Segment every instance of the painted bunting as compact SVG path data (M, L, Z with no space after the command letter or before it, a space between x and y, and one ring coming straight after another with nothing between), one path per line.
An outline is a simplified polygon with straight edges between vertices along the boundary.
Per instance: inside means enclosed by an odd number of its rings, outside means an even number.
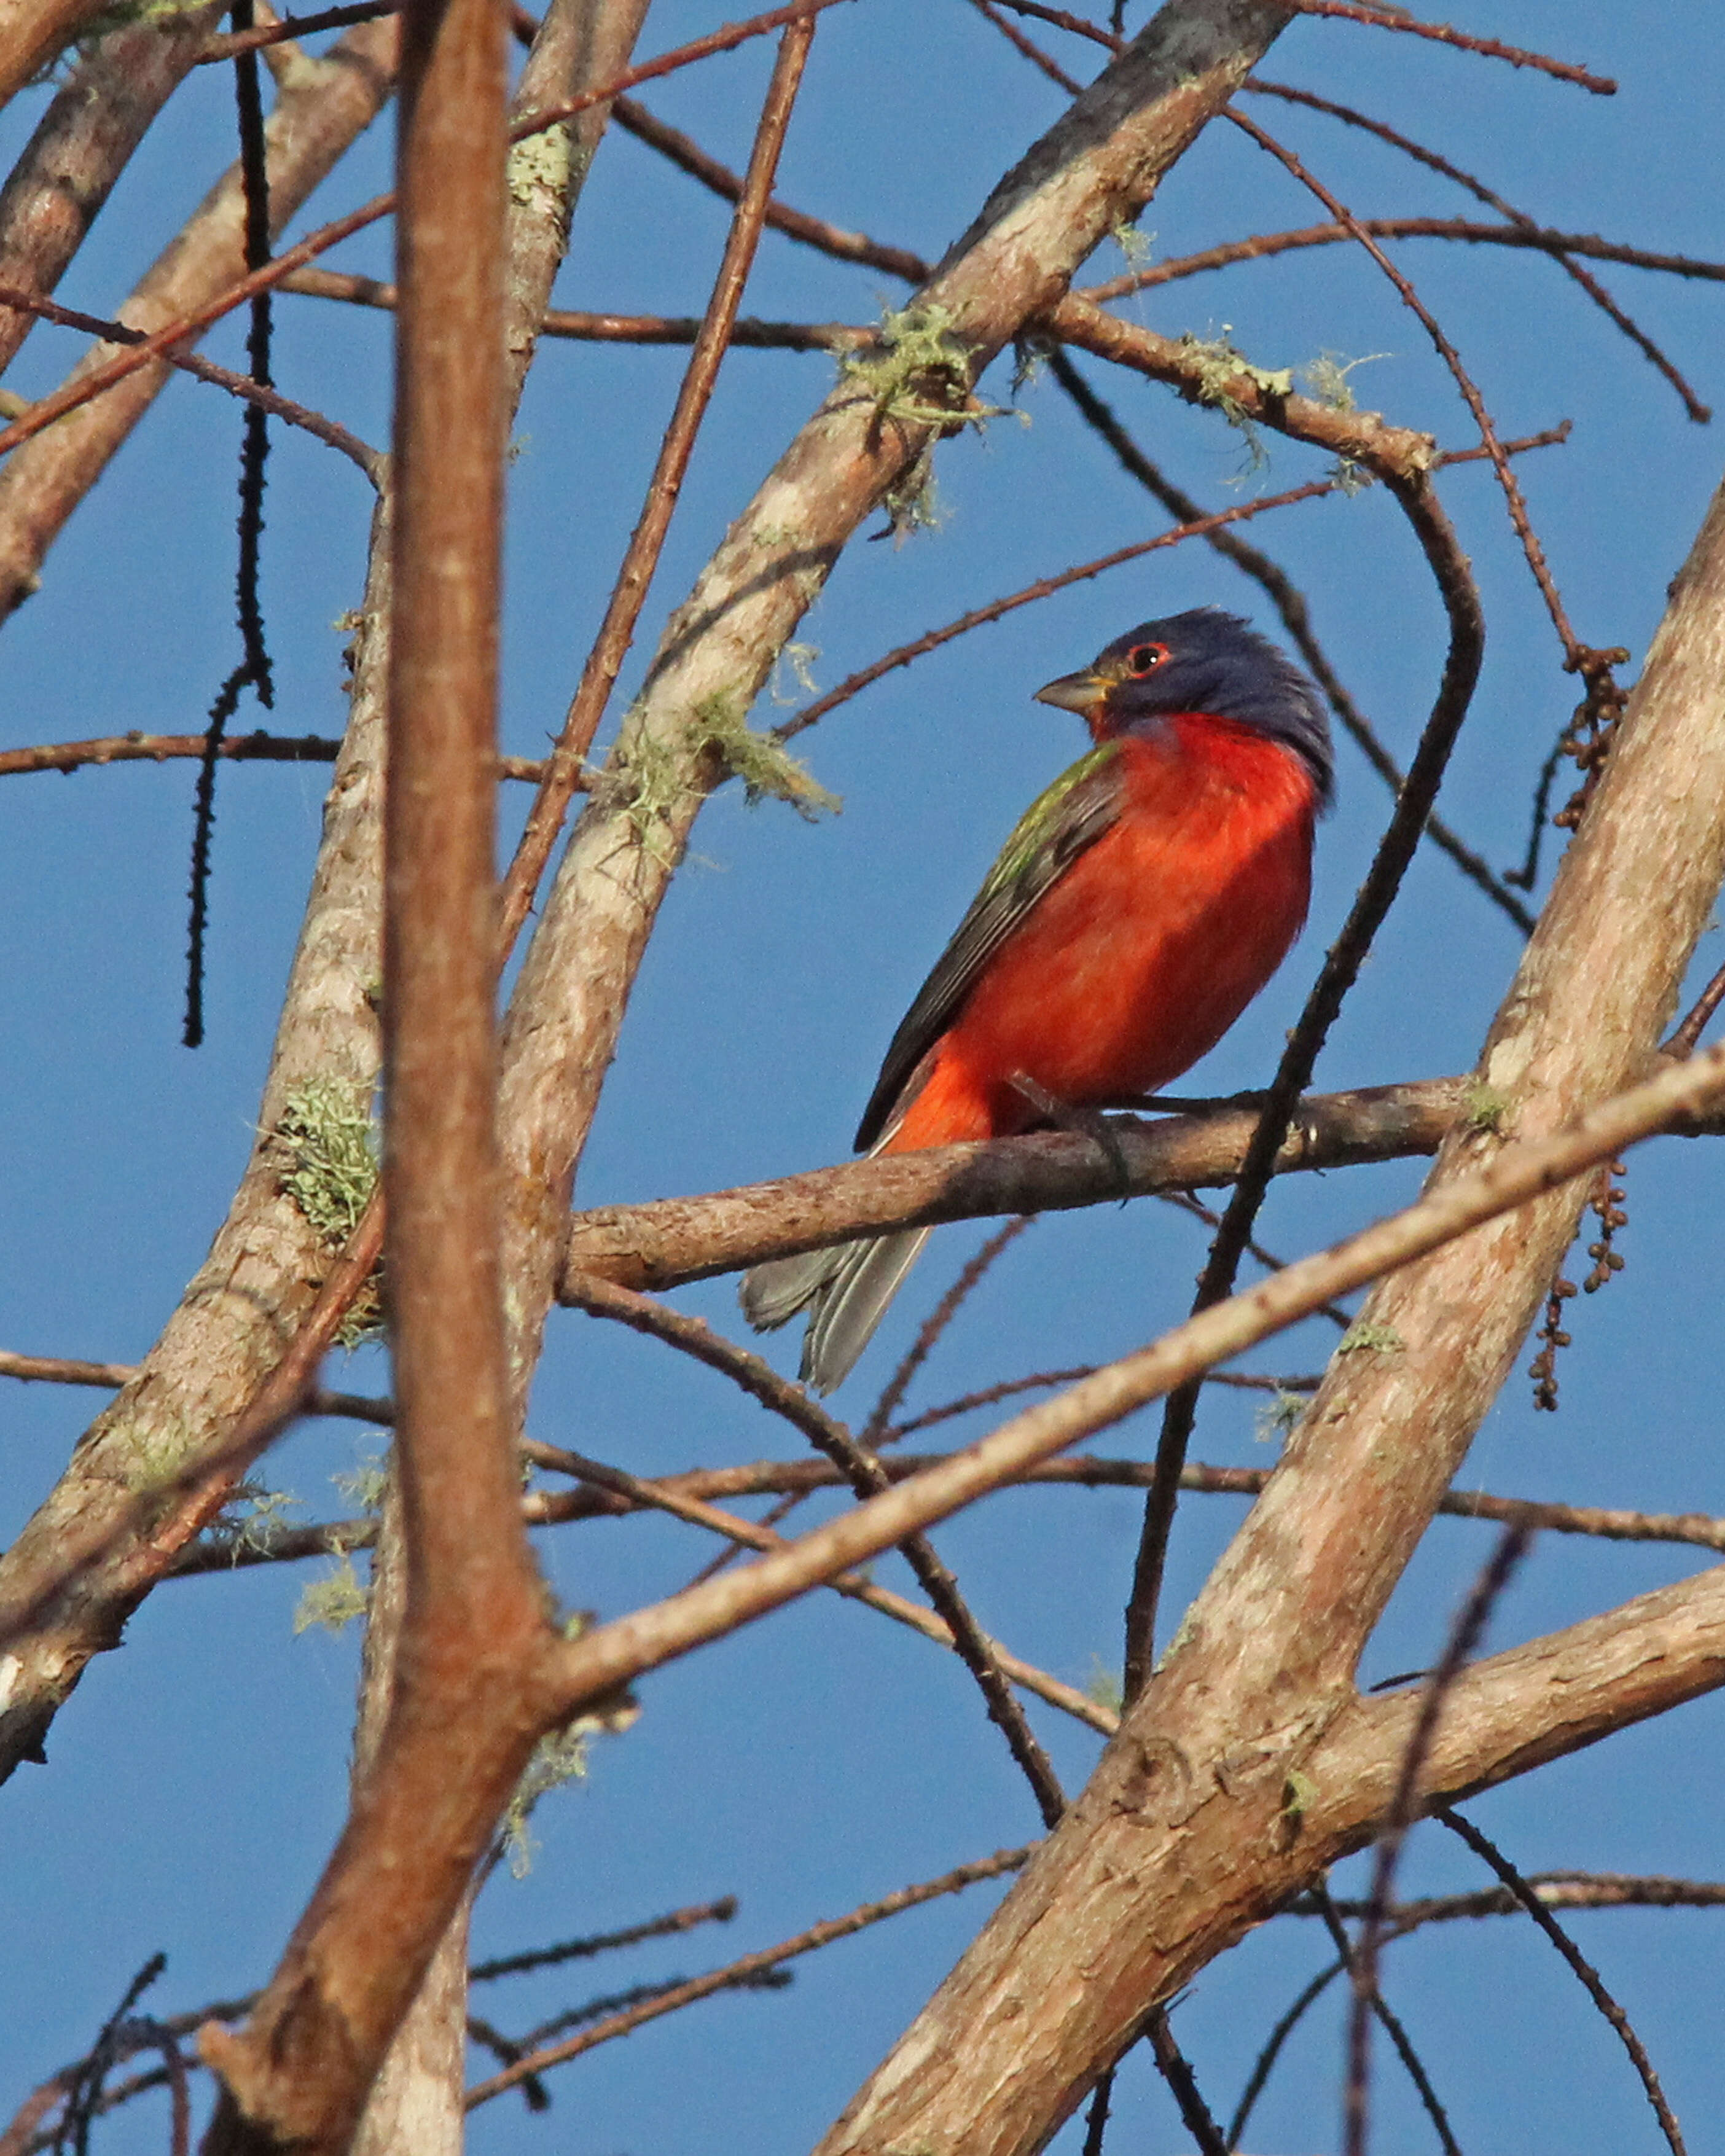
M1140 624L1107 645L1088 668L1047 683L1036 699L1082 716L1096 744L1026 811L894 1036L855 1137L856 1148L887 1152L1003 1136L1164 1087L1214 1045L1271 978L1296 937L1307 912L1314 824L1332 791L1332 757L1327 724L1316 686L1284 654L1239 618L1208 607ZM823 1393L843 1381L926 1240L925 1229L904 1231L761 1265L744 1276L740 1297L751 1324L768 1330L809 1309L800 1375Z

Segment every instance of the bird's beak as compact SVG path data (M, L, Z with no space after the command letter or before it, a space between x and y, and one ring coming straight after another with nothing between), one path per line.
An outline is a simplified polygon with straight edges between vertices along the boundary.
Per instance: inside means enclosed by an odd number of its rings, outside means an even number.
M1106 697L1110 685L1089 670L1052 680L1035 692L1034 700L1088 717Z

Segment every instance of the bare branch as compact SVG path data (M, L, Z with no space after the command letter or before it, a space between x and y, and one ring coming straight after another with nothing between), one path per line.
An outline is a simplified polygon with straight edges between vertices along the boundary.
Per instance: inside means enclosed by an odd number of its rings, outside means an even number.
M54 290L131 154L167 99L193 64L211 27L223 14L222 0L205 0L205 4L111 30L82 58L41 119L0 193L0 283L40 295ZM31 317L0 306L0 373L8 367L32 326Z
M958 1455L791 1543L773 1556L593 1630L562 1650L562 1678L570 1709L794 1599L841 1568L863 1561L999 1487L1031 1466L1306 1316L1318 1304L1387 1273L1396 1279L1419 1258L1451 1245L1482 1224L1516 1212L1511 1234L1526 1229L1522 1208L1565 1184L1573 1180L1725 1087L1725 1045L1605 1101L1561 1133L1508 1146L1479 1171L1438 1183L1419 1203L1325 1252L1299 1260L1243 1293L1204 1310L1147 1348L1100 1371L1055 1399L1022 1414ZM1303 1641L1304 1658L1348 1653L1332 1627ZM1286 1480L1286 1468L1270 1485L1248 1524L1258 1523ZM1361 1511L1357 1486L1335 1495L1353 1520ZM1255 1646L1268 1628L1260 1618L1249 1625ZM1345 1378L1363 1356L1340 1357Z
M225 311L244 265L244 187L237 165L213 188L188 224L139 284L120 312L129 327L145 332L146 342L117 354L100 345L75 367L63 389L31 406L29 418L7 428L0 444L26 444L0 470L0 617L36 587L44 558L67 519L172 373L156 349L178 343ZM323 59L306 62L280 97L266 128L272 229L278 232L377 114L391 90L398 29L393 19L356 28ZM273 268L246 279L234 305L273 281ZM64 414L47 437L29 441L58 413ZM87 398L101 384L114 385L94 404Z
M1502 59L1516 68L1529 68L1602 95L1615 95L1616 82L1538 52L1415 18L1399 7L1359 5L1353 0L1298 0L1301 12L1416 35L1476 54Z
M414 0L403 15L398 270L400 295L393 458L396 627L390 674L384 902L388 1266L406 1590L386 1725L361 1773L347 1826L277 1971L240 2033L206 2028L200 2049L226 2085L207 2144L212 2156L278 2149L347 2149L368 2089L545 1722L537 1659L552 1636L520 1515L498 1259L494 1042L495 737L503 461L511 397L502 360L506 22L487 0Z
M865 1904L845 1917L819 1923L776 1945L742 1958L584 2031L578 2037L528 2056L500 2074L475 2086L467 2094L470 2109L488 2101L527 2078L667 2014L736 1984L747 1974L764 1971L925 1902L1020 1868L1032 1851L1033 1844L959 1867L934 1881L901 1889L876 1902Z
M1120 1176L1087 1137L1065 1132L882 1156L710 1195L580 1212L568 1221L562 1264L566 1282L579 1273L653 1291L868 1234L976 1217L1064 1209L1120 1198ZM1442 1078L1302 1099L1274 1164L1278 1174L1434 1152L1465 1107L1467 1081ZM1258 1118L1260 1096L1207 1114L1110 1122L1134 1195L1228 1184L1236 1178Z

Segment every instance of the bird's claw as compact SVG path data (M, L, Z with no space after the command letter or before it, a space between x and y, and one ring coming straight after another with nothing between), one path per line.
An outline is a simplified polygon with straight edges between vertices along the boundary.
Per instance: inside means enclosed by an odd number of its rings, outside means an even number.
M1130 1168L1116 1130L1107 1118L1096 1111L1062 1101L1022 1071L1014 1073L1008 1082L1049 1124L1091 1139L1099 1148L1117 1180L1122 1205L1134 1194Z

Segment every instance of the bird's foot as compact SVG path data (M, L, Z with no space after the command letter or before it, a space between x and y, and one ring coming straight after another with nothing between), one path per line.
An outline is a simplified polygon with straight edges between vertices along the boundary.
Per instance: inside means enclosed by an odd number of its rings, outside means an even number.
M1023 1072L1015 1072L1009 1080L1010 1086L1051 1126L1091 1139L1096 1145L1117 1179L1122 1205L1133 1195L1130 1168L1116 1131L1106 1117L1095 1110L1064 1102Z

